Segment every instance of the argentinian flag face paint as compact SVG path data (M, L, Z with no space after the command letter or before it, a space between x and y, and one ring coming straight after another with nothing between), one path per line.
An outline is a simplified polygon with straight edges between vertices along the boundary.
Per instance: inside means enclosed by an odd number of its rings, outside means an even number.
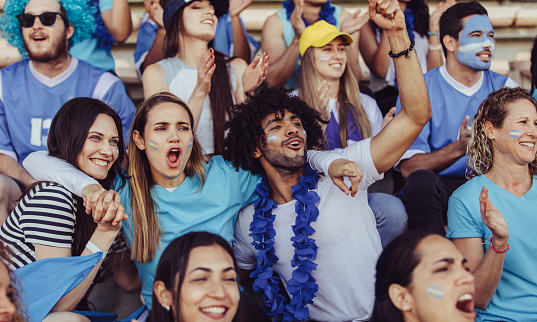
M276 134L271 134L269 135L268 136L267 141L270 142L276 141L277 137Z
M511 130L510 133L510 138L517 139L521 136L521 131L519 130Z
M494 33L492 25L489 18L484 15L474 15L469 18L464 25L464 29L460 32L459 39L459 48L456 57L459 62L476 70L486 70L490 68L492 55L495 47L492 37Z
M188 148L191 148L193 145L193 139L190 139L188 144Z

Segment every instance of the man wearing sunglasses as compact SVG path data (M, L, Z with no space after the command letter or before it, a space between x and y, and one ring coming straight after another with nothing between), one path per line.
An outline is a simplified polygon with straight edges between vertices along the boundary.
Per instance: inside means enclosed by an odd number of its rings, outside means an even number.
M0 223L3 222L12 209L22 190L35 181L21 165L26 156L30 153L39 150L46 150L48 132L52 119L63 103L75 97L91 97L102 100L117 111L124 125L124 131L126 138L135 113L135 108L119 78L71 56L68 51L72 45L90 37L95 27L94 13L88 6L86 0L6 0L4 9L5 14L0 21L0 27L11 45L17 47L22 56L28 58L0 70Z

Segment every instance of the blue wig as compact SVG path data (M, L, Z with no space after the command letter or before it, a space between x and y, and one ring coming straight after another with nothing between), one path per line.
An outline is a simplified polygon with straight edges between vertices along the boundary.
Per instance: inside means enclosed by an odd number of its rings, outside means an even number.
M95 16L96 10L88 5L88 0L59 0L66 13L66 17L70 24L74 25L74 33L69 42L70 46L83 40L91 37L96 28ZM24 12L25 7L30 0L6 0L4 8L4 15L0 19L0 29L3 37L7 39L10 45L18 49L19 53L25 58L28 56L23 42L20 24L16 16Z

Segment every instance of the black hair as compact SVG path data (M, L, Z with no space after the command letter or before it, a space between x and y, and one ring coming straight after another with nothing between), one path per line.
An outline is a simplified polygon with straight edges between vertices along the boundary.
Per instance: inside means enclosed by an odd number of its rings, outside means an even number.
M470 2L461 2L454 5L446 10L442 15L440 19L440 37L443 50L446 57L447 55L447 49L445 45L443 40L446 35L450 36L457 40L459 39L459 33L463 30L464 26L462 20L467 17L473 15L483 15L488 16L487 10L477 1L472 1Z
M404 322L402 313L392 302L389 296L389 288L391 284L396 284L406 287L412 282L412 273L421 260L420 256L416 251L417 245L426 237L431 235L423 232L408 232L397 237L386 246L383 251L378 260L376 268L375 299L372 322Z
M105 189L109 189L116 177L119 177L121 182L120 188L125 185L126 179L121 168L122 164L126 162L125 149L121 120L117 113L105 103L96 99L85 97L80 97L69 100L62 106L53 119L51 124L47 143L50 156L56 157L64 160L79 170L77 159L83 148L90 128L99 114L104 114L110 116L113 120L118 132L118 157L110 169L106 178L98 181ZM85 211L81 197L76 197L77 208L74 239L72 247L72 254L77 256L81 254L95 229L96 225L91 216L88 216Z
M532 77L531 82L531 87L530 94L533 95L534 91L537 86L537 36L534 40L534 41L531 53L531 60L530 58L531 65L530 69Z
M191 232L172 241L166 248L162 254L157 267L155 277L155 281L162 281L168 290L172 290L173 296L173 310L166 310L161 306L154 292L152 296L153 306L148 321L151 322L169 322L178 321L178 319L174 320L174 313L179 317L179 301L178 296L180 295L191 251L196 247L216 245L220 246L231 256L235 268L237 268L236 261L233 251L229 243L221 236L206 232Z
M230 110L233 103L232 87L229 69L228 68L232 59L217 51L214 51L215 59L215 71L211 78L211 89L208 95L209 97L213 130L214 154L222 154L223 149L224 127L226 120L230 118L231 114ZM166 31L165 46L165 58L177 56L180 44L181 30L185 30L184 26L183 15L186 4L176 12L170 20L168 30ZM214 49L213 41L208 42L208 47Z
M322 119L319 113L308 105L298 97L290 94L289 90L269 86L263 82L252 94L247 93L247 98L243 103L233 106L232 111L233 118L225 124L224 129L229 131L224 141L223 157L227 160L232 161L233 165L250 171L254 174L264 174L264 170L258 158L253 157L257 148L261 148L265 135L261 122L268 114L279 113L283 118L285 109L299 117L307 134L307 149L323 149L325 144L324 134L321 125Z

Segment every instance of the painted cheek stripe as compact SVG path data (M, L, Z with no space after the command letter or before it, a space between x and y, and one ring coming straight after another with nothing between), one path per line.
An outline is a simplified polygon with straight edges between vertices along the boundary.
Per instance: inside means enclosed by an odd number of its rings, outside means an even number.
M150 148L157 150L158 150L158 143L154 142L155 141L150 141L150 145L149 143Z
M459 47L459 51L462 52L480 52L484 50L482 49L488 46L492 54L493 53L494 53L495 46L493 42L490 40L485 40L487 41L476 43L472 43L460 46Z
M440 300L442 300L444 296L444 290L443 288L433 284L430 284L427 289L427 295L433 298Z
M193 144L193 139L190 139L189 141L188 148L191 148Z
M328 56L320 56L320 62L327 62L329 60Z
M521 135L521 131L519 130L511 130L510 133L510 138L512 138L516 139L520 137Z
M307 136L307 133L305 129L302 129L303 134Z
M270 134L267 139L268 142L276 141L277 137L276 134Z

